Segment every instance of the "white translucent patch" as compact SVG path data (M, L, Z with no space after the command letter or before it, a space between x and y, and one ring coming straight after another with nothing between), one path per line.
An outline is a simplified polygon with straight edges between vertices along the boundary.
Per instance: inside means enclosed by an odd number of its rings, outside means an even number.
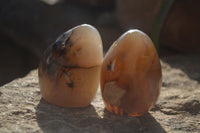
M111 66L111 71L113 71L114 72L116 61L117 60L114 60Z
M126 90L119 87L116 83L116 81L113 81L105 83L104 89L103 92L103 96L106 101L107 102L111 104L112 105L114 105L119 106L121 103L121 98L125 95L126 91Z

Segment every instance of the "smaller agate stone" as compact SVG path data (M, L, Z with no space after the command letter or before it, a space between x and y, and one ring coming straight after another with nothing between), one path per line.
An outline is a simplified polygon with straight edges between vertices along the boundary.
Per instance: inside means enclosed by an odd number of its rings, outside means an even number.
M68 107L84 107L89 105L95 96L98 88L100 77L100 70L103 60L103 54L102 41L99 33L96 28L92 26L87 24L83 24L75 27L62 34L53 44L49 46L45 52L44 56L39 66L38 71L40 90L43 98L48 102L59 106Z

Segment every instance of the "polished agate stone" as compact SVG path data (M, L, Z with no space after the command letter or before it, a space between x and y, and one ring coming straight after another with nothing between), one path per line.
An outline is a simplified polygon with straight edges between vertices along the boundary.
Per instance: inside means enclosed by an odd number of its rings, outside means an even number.
M162 79L161 67L158 55L154 46L150 38L146 34L141 31L137 30L130 30L125 33L116 41L114 43L109 50L106 55L103 62L101 70L101 91L104 103L108 111L121 115L126 114L130 116L139 116L144 114L149 111L156 102L158 98L160 91Z
M40 88L42 96L47 102L60 106L67 107L84 107L89 105L93 99L96 93L98 86L100 78L100 67L102 63L103 59L103 54L102 41L98 31L91 25L83 24L69 30L63 34L47 49L41 62L38 69L39 81Z

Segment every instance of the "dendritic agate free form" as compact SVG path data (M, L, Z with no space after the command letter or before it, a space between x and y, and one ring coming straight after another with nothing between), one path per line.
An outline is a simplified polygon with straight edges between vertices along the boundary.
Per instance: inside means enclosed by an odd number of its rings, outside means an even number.
M38 73L39 77L39 82L41 93L43 98L50 103L65 107L84 107L89 105L93 99L96 93L98 86L100 78L100 67L102 63L103 59L103 54L102 41L98 31L92 26L87 24L83 24L69 30L63 34L56 40L54 44L50 46L46 51L38 69L39 69Z
M103 99L107 110L116 114L122 115L125 113L131 116L139 116L144 114L150 110L155 103L159 95L162 79L161 67L158 55L154 46L150 38L146 34L141 31L137 30L130 30L125 33L116 41L114 43L109 50L106 55L103 62L101 72L101 90Z

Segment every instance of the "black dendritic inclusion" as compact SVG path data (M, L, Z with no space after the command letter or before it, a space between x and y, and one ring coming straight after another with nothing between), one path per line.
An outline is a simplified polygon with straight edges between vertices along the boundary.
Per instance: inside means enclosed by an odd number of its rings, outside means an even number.
M72 81L71 83L67 83L68 86L73 89L74 85L74 83Z
M110 61L108 65L107 63L107 70L110 71L111 69L112 62Z
M55 43L53 47L53 51L57 56L61 56L65 54L65 49L62 43L62 41L59 41Z
M64 44L65 44L65 46L69 45L70 47L71 45L69 42L70 38L68 37Z
M55 42L54 47L53 45L54 54L55 52L57 56L61 56L66 54L65 48L66 46L71 47L71 43L68 41L70 41L70 37L69 37L65 40L61 39Z

